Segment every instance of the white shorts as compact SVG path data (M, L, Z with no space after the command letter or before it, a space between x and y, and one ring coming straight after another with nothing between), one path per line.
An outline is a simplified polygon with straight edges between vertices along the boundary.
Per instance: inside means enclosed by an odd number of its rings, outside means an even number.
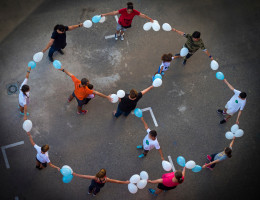
M226 104L225 107L227 110L226 112L227 114L233 116L231 115L235 114L233 111L233 113L228 110L228 104Z

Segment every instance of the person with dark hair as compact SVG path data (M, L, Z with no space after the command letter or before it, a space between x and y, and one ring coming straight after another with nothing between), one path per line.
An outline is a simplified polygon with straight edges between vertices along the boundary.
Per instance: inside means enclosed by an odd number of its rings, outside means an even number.
M77 114L85 114L89 111L85 110L82 110L82 106L88 103L91 99L92 98L88 98L87 99L88 95L93 94L100 96L109 100L110 102L111 100L110 96L107 96L99 92L88 88L89 82L90 81L85 78L81 79L81 81L78 79L72 74L63 68L59 69L59 70L65 73L69 76L70 76L73 82L74 82L75 88L73 92L69 97L68 99L68 103L70 103L73 99L75 97L78 103L77 112Z
M66 41L66 31L70 31L83 26L83 23L79 23L81 24L69 26L65 26L61 24L59 24L55 25L54 30L53 32L50 40L46 46L42 51L44 54L49 48L49 51L48 56L50 61L53 62L53 53L56 51L63 55L65 53L61 50L65 48L67 44Z
M159 152L162 160L164 160L163 154L158 141L157 138L157 132L154 130L150 130L146 122L145 122L143 117L141 117L141 119L148 134L144 137L143 141L143 145L141 145L137 146L137 149L142 149L144 150L142 154L137 157L141 158L145 157L148 153L148 152L154 148L156 148Z
M176 58L177 58L176 56L172 57L174 56L170 53L166 54L163 54L161 58L162 62L162 63L159 67L157 73L156 71L154 75L159 74L164 75L164 72L168 70L170 66L171 61L175 59Z
M220 124L226 123L227 120L234 114L239 110L238 115L236 120L236 124L239 124L239 119L241 115L242 111L244 108L246 104L246 100L247 94L238 90L234 89L234 87L230 85L228 81L225 78L224 81L229 88L234 92L234 94L230 100L227 103L224 110L219 109L216 111L220 114L225 115L227 116L222 120L221 119Z
M96 196L98 192L99 193L101 188L104 187L104 186L106 182L122 184L128 184L131 182L127 181L122 181L108 178L106 175L106 171L105 169L101 169L95 176L88 175L84 175L78 174L74 172L73 171L73 175L78 177L86 179L90 179L92 180L88 190L88 194L93 194L91 195Z
M31 135L30 132L27 132L27 134L31 143L36 150L37 151L36 160L36 168L40 170L46 168L48 163L52 168L56 168L59 172L60 170L60 168L51 163L49 157L48 152L49 148L49 144L48 146L47 144L42 146L43 147L40 147L36 144L35 143L33 140Z
M132 2L128 2L127 4L127 8L120 9L120 10L107 13L103 14L101 14L101 16L116 15L120 14L120 16L117 24L115 36L115 40L118 40L118 36L119 38L120 36L121 40L124 40L124 33L126 30L126 29L131 27L132 21L133 19L136 15L149 20L153 23L153 19L145 15L134 9L133 8L133 4Z
M22 83L20 87L19 96L19 104L20 114L24 116L24 120L27 120L27 115L29 115L29 113L27 111L28 108L27 107L29 103L29 99L30 89L29 85L27 85L29 77L29 75L31 71L31 67L28 67L27 74L26 72L26 77Z
M196 31L191 35L192 34L185 34L185 33L178 30L174 28L172 28L172 31L176 32L181 35L188 39L184 45L189 51L189 53L184 57L183 64L184 65L186 64L187 60L188 59L200 48L208 55L211 60L213 60L213 58L210 54L208 50L206 49L202 40L200 37L200 32ZM178 58L181 57L179 53L177 54L174 55Z
M177 170L174 172L163 174L161 178L156 180L148 180L148 183L158 184L157 189L155 190L150 188L149 191L152 194L156 196L162 192L163 190L166 191L170 190L175 189L178 185L183 183L185 176L185 166L182 171Z
M232 147L234 143L235 137L234 135L233 139L230 144L228 148L227 146L222 152L210 155L207 155L207 160L208 158L209 163L205 163L202 168L206 168L206 167L211 170L215 167L216 163L218 163L222 161L232 157Z
M115 116L117 118L122 114L127 117L130 113L130 112L136 108L137 103L142 97L145 94L154 87L152 86L149 87L138 93L135 89L130 90L130 94L124 94L126 95L122 98L119 98L119 103L117 109L117 111L113 111L113 116Z
M95 96L95 94L89 94L87 97L87 99L91 99L90 100L94 98ZM89 85L87 87L91 90L95 87L91 84L87 84Z

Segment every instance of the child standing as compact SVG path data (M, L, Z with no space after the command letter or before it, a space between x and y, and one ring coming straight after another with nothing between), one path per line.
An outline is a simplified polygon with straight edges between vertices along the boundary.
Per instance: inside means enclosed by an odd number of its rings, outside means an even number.
M171 61L175 59L176 56L172 57L172 54L170 53L166 54L163 54L161 58L162 62L162 63L159 67L157 73L156 71L154 75L159 74L164 75L164 72L168 70L170 66Z

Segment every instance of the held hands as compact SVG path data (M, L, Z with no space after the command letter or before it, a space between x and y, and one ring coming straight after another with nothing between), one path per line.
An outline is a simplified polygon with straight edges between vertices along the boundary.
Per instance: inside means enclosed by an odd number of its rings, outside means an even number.
M27 114L24 114L24 121L27 120Z
M172 31L176 32L176 29L174 28L172 28Z
M236 119L236 124L239 125L239 121L237 120Z
M27 134L30 138L31 135L30 132L27 132Z
M152 183L152 181L151 180L147 180L148 183Z
M203 165L202 168L205 169L206 167L206 165Z
M150 17L150 22L154 23L153 22L155 21L151 18Z
M112 102L111 94L107 96L107 99L111 102Z

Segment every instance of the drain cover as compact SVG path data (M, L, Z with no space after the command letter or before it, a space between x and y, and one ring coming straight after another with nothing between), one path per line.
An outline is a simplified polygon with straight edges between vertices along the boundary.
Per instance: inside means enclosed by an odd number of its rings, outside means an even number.
M7 91L8 95L10 95L18 93L18 84L16 83L11 83L13 84L8 84L7 87Z

